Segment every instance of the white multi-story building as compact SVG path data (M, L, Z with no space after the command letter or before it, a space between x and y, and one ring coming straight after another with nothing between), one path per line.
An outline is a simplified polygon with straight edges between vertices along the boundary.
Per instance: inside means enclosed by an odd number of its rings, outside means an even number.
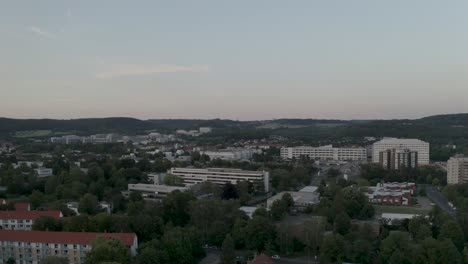
M201 154L204 154L209 156L211 161L212 160L217 159L234 161L232 160L248 160L252 159L254 153L258 153L258 151L254 149L220 149L222 150L212 151L202 151Z
M133 233L102 233L80 232L62 232L38 231L0 230L0 263L8 263L8 259L12 259L19 263L31 263L36 264L40 263L43 258L51 256L67 259L67 263L76 264L85 263L86 254L92 249L91 245L93 241L100 237L107 239L117 239L127 248L132 256L136 255L138 244L137 236Z
M265 190L267 193L269 190L269 172L265 171L250 171L238 169L226 168L171 168L168 173L179 177L184 180L184 183L188 186L207 181L222 185L229 183L236 184L241 181L262 182Z
M447 183L450 184L461 184L468 183L468 158L463 155L457 155L455 156L450 158L447 163Z
M293 147L281 148L280 153L282 159L289 159L298 158L302 156L306 156L312 159L328 160L343 161L349 160L350 161L363 161L367 160L367 152L366 148L357 147L355 148L337 148L330 145L318 147L305 146Z
M372 161L375 163L379 163L380 159L380 153L386 151L394 149L399 150L408 150L412 152L417 152L417 165L425 165L429 164L429 143L422 141L418 139L407 139L389 138L385 138L373 144L373 150Z

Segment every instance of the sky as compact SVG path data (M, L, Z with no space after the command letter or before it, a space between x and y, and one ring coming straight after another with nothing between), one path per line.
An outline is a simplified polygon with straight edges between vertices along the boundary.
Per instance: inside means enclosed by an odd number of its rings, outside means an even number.
M286 118L372 119L415 118L437 114L468 112L468 0L395 0L387 1L365 0L234 0L137 1L119 0L5 0L0 3L0 116L16 118L68 118L125 116L143 119L176 118L193 118L202 119L221 118L247 120Z

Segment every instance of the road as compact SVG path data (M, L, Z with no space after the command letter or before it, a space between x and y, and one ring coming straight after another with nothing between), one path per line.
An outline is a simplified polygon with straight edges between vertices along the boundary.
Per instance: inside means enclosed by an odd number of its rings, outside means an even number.
M456 215L456 210L452 208L449 204L449 202L445 196L439 191L431 185L420 185L421 187L425 187L427 196L430 199L438 206L443 210L453 217L457 216Z

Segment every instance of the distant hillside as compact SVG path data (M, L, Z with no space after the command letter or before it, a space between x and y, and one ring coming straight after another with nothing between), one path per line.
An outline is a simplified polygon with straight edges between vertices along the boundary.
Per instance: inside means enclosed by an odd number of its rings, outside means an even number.
M19 131L42 130L49 130L57 132L65 132L72 131L84 133L98 133L127 132L151 129L153 126L148 122L132 118L127 118L117 117L115 118L100 118L78 119L65 120L43 119L18 119L0 118L0 133L4 134Z
M94 118L65 120L43 119L20 119L0 118L0 135L11 135L17 132L25 131L24 135L33 134L46 134L47 130L53 133L75 133L79 134L102 133L115 133L130 134L145 133L149 130L154 130L162 132L172 132L177 129L197 129L204 126L217 128L218 132L212 136L219 136L223 134L247 134L255 133L260 136L281 135L296 138L338 138L345 137L382 136L409 137L432 138L436 137L445 138L468 138L468 114L454 114L450 115L440 115L411 120L339 120L317 119L282 119L255 121L239 121L223 119L202 120L196 119L165 119L143 120L132 118L117 117L111 118Z

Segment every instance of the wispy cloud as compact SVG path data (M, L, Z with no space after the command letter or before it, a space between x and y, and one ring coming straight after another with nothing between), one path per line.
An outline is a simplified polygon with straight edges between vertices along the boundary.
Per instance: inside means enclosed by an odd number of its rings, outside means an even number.
M53 34L39 27L35 26L31 26L29 29L31 32L42 37L51 38L56 38L56 35Z
M166 73L180 73L184 72L189 73L198 73L209 72L209 66L195 66L173 65L160 65L156 66L138 65L125 65L116 65L112 66L109 70L101 72L96 74L96 77L100 79L111 79L123 77L128 77L150 75L154 75Z

